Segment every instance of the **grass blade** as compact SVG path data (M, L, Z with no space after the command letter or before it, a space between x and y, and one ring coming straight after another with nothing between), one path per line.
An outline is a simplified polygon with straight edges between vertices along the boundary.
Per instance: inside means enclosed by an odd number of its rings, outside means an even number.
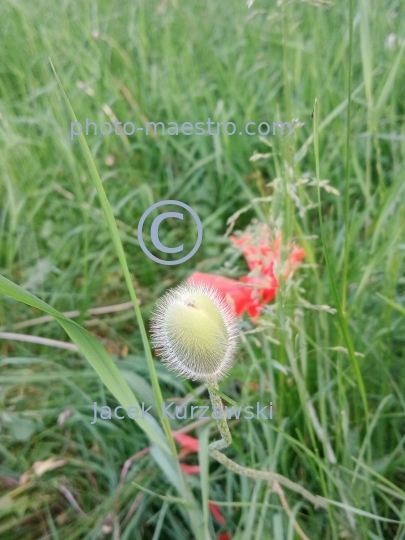
M368 428L368 406L365 388L358 361L356 357L354 348L349 331L347 321L342 309L337 289L334 271L331 262L327 246L325 233L322 214L320 190L319 152L318 121L319 121L318 100L315 98L314 109L314 117L313 121L314 129L314 147L316 167L316 174L318 197L318 210L321 234L326 264L328 271L333 295L335 302L341 328L346 344L357 381L364 408L366 424Z
M140 407L139 403L129 386L108 353L96 338L79 325L33 295L2 276L0 276L0 292L26 304L46 312L57 320L97 373L104 384L125 409L131 406ZM145 419L139 418L136 422L143 431L161 448L170 453L165 437L156 420Z
M100 200L113 243L117 253L130 296L133 303L136 316L140 331L149 369L156 402L161 411L163 399L150 348L148 338L136 295L132 282L123 247L116 223L114 215L99 175L93 158L84 135L82 132L79 136L79 141ZM49 60L55 76L70 114L72 121L77 122L76 116L50 58ZM167 417L161 419L162 425L170 444L173 454L176 455L176 448Z
M354 0L349 0L349 55L348 68L349 72L348 91L348 104L347 115L346 138L346 161L345 174L346 178L345 187L345 232L344 255L343 273L342 282L342 311L345 312L346 308L347 282L347 277L349 261L350 231L350 221L349 217L350 203L350 160L351 156L350 151L351 115L352 89L352 74L353 52L353 30L354 8Z

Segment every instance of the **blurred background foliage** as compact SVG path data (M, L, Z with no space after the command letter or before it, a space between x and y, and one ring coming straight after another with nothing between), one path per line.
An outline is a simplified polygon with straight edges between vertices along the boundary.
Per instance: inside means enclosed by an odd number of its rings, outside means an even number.
M350 244L347 319L365 383L370 413L367 428L362 404L337 321L319 233L311 114L315 97L320 103L320 174L324 184L322 205L328 248L341 293L345 228L345 163L349 30L348 2L255 1L249 10L244 2L156 0L89 1L3 0L0 6L0 261L1 273L61 311L80 310L77 320L95 335L111 353L140 401L153 402L149 376L133 311L87 316L86 309L129 301L122 274L78 140L70 141L70 119L49 63L50 56L80 122L134 122L137 127L149 122L234 122L238 127L250 122L294 122L293 136L146 136L143 131L127 137L88 135L87 140L115 215L145 320L158 296L196 270L231 276L247 274L246 264L225 236L228 218L248 206L235 221L235 230L242 230L255 218L281 229L307 250L307 260L291 281L281 285L276 303L268 306L256 333L246 334L236 367L223 385L223 392L242 404L275 401L276 420L270 425L257 421L234 424L234 459L256 468L271 468L318 492L371 514L363 517L335 507L327 513L303 506L297 497L288 497L310 539L405 539L404 388L404 153L405 4L400 0L355 1L350 176ZM148 454L135 460L121 488L120 477L125 461L149 443L132 421L91 423L93 402L115 404L85 360L74 351L2 339L0 418L0 536L9 539L195 538L178 504L161 496L172 495L170 484ZM228 538L299 538L278 497L268 487L237 476L216 464L210 463L209 498L220 504L227 523L208 522L212 537L228 532ZM139 248L136 231L141 215L154 201L177 199L193 207L204 224L204 240L196 256L174 268L153 263ZM208 400L199 385L179 380L155 362L166 402L188 396L198 405ZM1 332L18 331L18 324L42 313L2 296L0 306ZM187 252L195 243L190 228L175 221L162 229L169 246L183 243ZM67 342L66 334L54 321L21 330L26 334ZM52 458L65 463L38 471L34 465ZM186 477L198 499L201 493L199 476ZM247 318L242 329L256 329ZM249 160L256 153L271 156Z

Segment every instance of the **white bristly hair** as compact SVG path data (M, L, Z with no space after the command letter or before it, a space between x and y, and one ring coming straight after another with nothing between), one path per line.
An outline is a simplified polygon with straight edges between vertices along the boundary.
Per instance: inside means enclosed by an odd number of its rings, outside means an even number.
M157 301L151 321L151 332L153 346L160 356L163 363L180 375L192 380L202 380L206 382L212 382L222 379L227 373L233 363L238 346L239 330L237 320L230 306L226 300L215 288L205 285L185 282L170 290L161 298Z

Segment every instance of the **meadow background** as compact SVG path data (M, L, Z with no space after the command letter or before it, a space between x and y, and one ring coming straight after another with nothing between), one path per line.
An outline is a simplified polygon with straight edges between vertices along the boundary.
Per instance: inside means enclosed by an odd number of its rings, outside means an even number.
M3 294L0 303L0 537L7 539L258 539L306 538L293 528L296 519L309 539L405 539L404 210L405 165L404 92L405 70L405 3L401 0L354 0L351 119L350 137L347 141L350 2L255 1L249 10L244 1L218 2L211 0L88 1L3 0L0 6L0 273L61 312L80 311L74 319L98 339L113 359L139 401L157 403L134 309L87 314L88 309L127 303L130 298L94 184L77 139L70 141L70 115L49 63L50 56L79 121L109 122L116 115L120 121L205 122L296 121L292 137L207 136L90 136L86 138L114 214L146 326L156 299L196 270L234 277L248 273L246 263L227 238L228 219L236 214L233 229L242 231L255 218L302 246L308 255L300 269L280 287L275 302L267 306L257 327L246 317L242 318L244 335L235 366L219 390L240 404L274 402L274 421L231 422L234 443L224 453L244 466L277 471L313 492L342 503L319 510L286 489L286 502L265 483L240 477L206 456L207 442L217 436L215 422L171 422L172 429L183 429L200 440L200 451L183 457L184 463L201 466L200 475L182 475L159 451L139 453L151 444L147 436L132 420L91 423L94 401L116 407L118 403L80 352L39 343L36 337L71 343L58 322L26 323L45 314ZM141 252L135 231L141 215L152 203L173 198L192 206L204 224L204 240L197 254L184 264L170 267L156 264ZM164 400L203 404L209 399L203 385L178 379L156 360L154 366ZM175 219L161 226L164 243L191 249L196 238ZM312 113L315 97L319 104L319 169L321 204L325 238L322 243L318 208ZM355 354L349 354L325 257L329 257L340 303ZM200 522L188 513L185 493L193 496ZM215 502L224 517L218 521L208 510L208 501ZM6 332L33 337L33 344L8 338ZM124 463L135 454L134 459L122 477ZM254 152L270 156L250 160ZM181 497L176 489L182 481L185 487Z

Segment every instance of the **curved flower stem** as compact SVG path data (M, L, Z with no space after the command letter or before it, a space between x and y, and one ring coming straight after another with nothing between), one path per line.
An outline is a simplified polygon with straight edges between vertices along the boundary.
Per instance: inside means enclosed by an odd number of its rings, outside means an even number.
M297 493L312 503L316 507L320 507L327 508L327 501L322 497L314 495L300 485L277 473L270 471L262 471L241 466L217 450L209 450L210 455L224 465L238 474L246 476L253 479L260 479L265 480L270 483L277 481L282 485L291 490Z
M221 440L213 441L208 447L208 452L211 454L212 451L217 451L225 448L232 444L232 436L229 429L227 422L226 415L224 415L222 403L221 399L218 394L214 393L208 388L209 393L212 405L213 406L219 407L222 412L221 417L217 419L217 422L221 437ZM211 385L214 389L218 390L218 384L216 380L211 381Z
M300 485L277 473L270 471L262 471L241 466L227 457L219 451L229 446L232 442L232 437L227 422L226 416L224 413L217 420L218 427L222 438L209 444L208 449L209 454L221 463L236 473L254 479L260 479L265 480L271 484L275 481L289 489L297 493L312 503L315 507L320 507L327 508L327 501L322 497L313 494ZM209 393L212 405L222 409L222 402L219 396L208 388ZM211 386L215 389L218 389L217 381L210 381Z

